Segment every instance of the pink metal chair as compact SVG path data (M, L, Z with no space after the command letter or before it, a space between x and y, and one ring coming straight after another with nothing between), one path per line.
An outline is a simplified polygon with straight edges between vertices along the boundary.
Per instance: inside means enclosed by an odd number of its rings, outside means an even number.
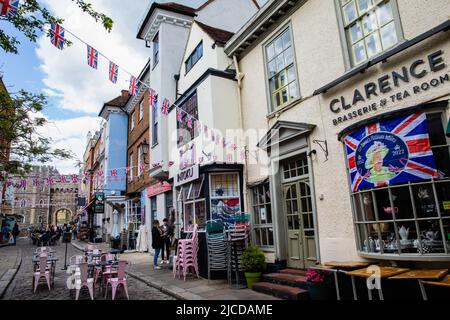
M179 277L179 279L182 273L185 281L186 279L186 274L192 269L199 279L198 264L197 256L198 254L198 225L194 225L192 233L192 238L179 240L178 244L177 255L174 262L173 266L173 270L174 278Z
M51 275L50 271L47 267L47 257L45 256L41 256L40 258L39 267L39 271L34 272L33 276L34 288L34 294L36 291L38 286L41 279L41 278L45 278L49 291L51 290L50 279Z
M78 301L80 292L83 287L87 287L88 288L91 299L92 300L94 300L94 279L92 278L88 278L88 264L86 263L82 263L79 265L80 273L80 279L77 279L76 284L75 282L76 290L76 301L77 299Z
M126 296L129 301L128 289L127 284L127 279L125 273L125 271L127 263L126 261L119 261L117 273L117 277L107 279L105 298L106 298L108 291L108 287L109 283L111 285L112 293L112 300L115 300L116 292L119 286L122 285Z

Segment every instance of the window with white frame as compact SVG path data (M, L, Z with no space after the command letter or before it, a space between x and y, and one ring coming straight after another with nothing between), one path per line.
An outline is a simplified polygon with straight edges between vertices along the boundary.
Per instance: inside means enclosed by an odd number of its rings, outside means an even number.
M158 108L156 107L152 107L152 144L154 147L157 143L158 145Z
M395 46L399 41L398 22L395 16L395 8L396 4L395 0L337 0L341 11L342 21L344 28L347 45L352 66L356 66L381 53Z
M233 221L234 219L234 215L238 214L241 210L240 196L239 177L238 173L225 173L221 174L210 174L210 190L211 212L211 219L215 220L217 219L221 219L226 222Z
M138 160L137 169L138 175L139 177L143 174L142 167L143 161L143 156L142 147L139 147L138 150Z
M294 60L294 51L290 29L289 28L285 30L265 47L265 53L271 103L273 111L283 106L300 97L299 90L299 86L297 78L297 72Z
M259 185L252 188L252 203L254 227L255 240L255 244L261 247L273 247L274 243L273 230L273 224L271 206L271 198L269 186L269 181Z
M159 62L159 33L157 33L154 38L153 41L153 67L155 67Z
M131 115L131 130L134 130L135 126L135 113L134 111Z
M144 115L144 110L145 106L144 99L140 102L139 109L139 121L141 121L143 119Z
M205 176L203 174L199 179L189 184L187 184L181 187L178 200L183 202L184 220L184 230L189 231L195 223L198 225L198 231L204 231L205 229L207 219L206 208L206 202L204 197L202 197L202 193Z
M129 157L129 165L130 169L129 174L130 172L130 178L133 179L134 177L134 156L132 152Z

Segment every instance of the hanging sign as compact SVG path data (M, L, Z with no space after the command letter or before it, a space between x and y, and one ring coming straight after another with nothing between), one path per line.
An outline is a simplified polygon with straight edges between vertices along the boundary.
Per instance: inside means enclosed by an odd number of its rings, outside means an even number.
M96 192L95 194L94 213L99 214L103 214L104 212L104 193L102 192Z
M416 113L411 115L373 124L358 130L345 137L345 143L352 188L353 192L370 188L394 184L430 179L434 177L439 177L430 143L425 113Z
M190 167L183 170L180 170L175 176L174 182L174 186L177 187L190 182L197 180L199 177L199 165L195 165Z
M147 188L147 196L149 197L153 197L160 194L173 190L171 184L166 181L164 182L158 183Z

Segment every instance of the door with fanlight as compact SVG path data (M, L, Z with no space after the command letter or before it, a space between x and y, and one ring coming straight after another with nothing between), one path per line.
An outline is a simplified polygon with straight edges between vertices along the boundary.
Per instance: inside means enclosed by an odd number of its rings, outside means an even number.
M283 184L283 210L286 223L286 229L288 252L288 259L287 263L289 268L303 269L307 268L315 264L317 260L316 253L316 244L314 218L314 211L310 183L308 175L307 159L302 158L284 164L285 181L292 181ZM286 170L290 172L286 176Z

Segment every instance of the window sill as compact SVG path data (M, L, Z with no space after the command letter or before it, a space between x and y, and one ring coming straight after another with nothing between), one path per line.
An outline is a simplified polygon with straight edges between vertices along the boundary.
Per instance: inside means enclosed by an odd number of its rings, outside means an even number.
M305 99L301 97L299 97L285 105L270 113L266 116L269 119L271 119L278 116L288 110L294 107L298 104L307 99Z

